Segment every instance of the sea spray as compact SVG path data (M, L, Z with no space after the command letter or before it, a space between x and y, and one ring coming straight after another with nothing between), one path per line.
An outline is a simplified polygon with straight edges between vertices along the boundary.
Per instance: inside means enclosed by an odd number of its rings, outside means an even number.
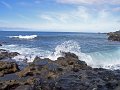
M44 50L39 47L33 48L29 47L25 45L15 45L13 44L9 45L5 45L1 46L1 49L5 49L10 51L13 52L17 52L21 54L13 58L15 60L18 62L25 62L23 61L29 62L33 62L35 57L38 56L41 58L50 58L52 60L57 60L58 57L63 57L63 52L70 52L76 54L79 58L81 60L86 62L86 63L94 68L98 68L115 69L120 69L120 48L119 48L112 50L101 51L97 52L85 53L81 52L81 48L78 42L71 40L67 41L64 41L64 42L60 44L55 47L54 51Z
M71 40L67 41L66 41L61 44L56 46L55 51L56 52L54 52L50 55L47 57L50 58L52 60L57 60L57 58L62 56L63 54L61 53L66 52L70 52L76 54L79 58L79 59L84 61L88 63L89 65L93 64L92 59L89 55L86 54L81 52L81 48L78 42Z
M51 52L46 50L42 50L41 48L33 48L23 45L16 45L10 44L12 45L4 45L0 48L3 49L8 50L12 52L17 52L21 54L13 58L14 59L17 61L23 62L21 61L33 62L34 58L37 56L41 57L39 58L44 58L48 56Z
M37 56L41 57L42 58L50 58L52 60L57 60L58 57L63 57L63 54L61 53L66 52L70 52L76 54L79 58L81 60L86 61L89 65L92 64L92 60L90 56L85 54L86 53L82 53L80 49L81 49L79 44L78 43L78 42L71 40L67 41L66 41L62 43L61 44L56 46L54 50L55 51L51 51L43 50L40 48L32 48L22 45L24 46L14 45L5 45L0 48L6 49L11 51L20 53L21 55L15 57L14 59L16 59L18 61L22 61L27 60L27 62L33 62L34 58Z

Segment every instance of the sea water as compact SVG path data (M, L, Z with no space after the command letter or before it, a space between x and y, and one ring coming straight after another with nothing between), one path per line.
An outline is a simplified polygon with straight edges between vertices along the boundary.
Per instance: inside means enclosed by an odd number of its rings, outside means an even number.
M120 69L120 42L116 42L110 41L107 40L108 37L107 34L93 33L89 33L71 32L38 32L20 31L0 31L0 42L6 42L0 48L1 49L5 49L13 52L17 52L21 54L21 55L14 57L13 59L20 62L25 62L23 61L27 60L27 62L32 62L36 56L38 56L42 58L49 58L53 60L55 60L59 57L62 56L62 52L70 52L75 54L79 56L79 59L85 61L89 65L96 68L96 67L100 67L110 69Z

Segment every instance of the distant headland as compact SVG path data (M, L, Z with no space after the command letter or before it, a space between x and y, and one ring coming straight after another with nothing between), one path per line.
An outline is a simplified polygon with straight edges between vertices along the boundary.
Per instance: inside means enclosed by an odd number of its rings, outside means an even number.
M120 41L120 29L119 31L113 32L108 33L108 37L109 35L108 40L116 41Z

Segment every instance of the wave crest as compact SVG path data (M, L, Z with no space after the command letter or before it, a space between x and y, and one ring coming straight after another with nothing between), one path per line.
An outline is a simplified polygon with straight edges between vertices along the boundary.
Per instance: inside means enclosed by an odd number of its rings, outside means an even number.
M114 69L112 70L116 69L120 69L120 48L116 49L118 50L102 51L97 52L85 53L81 52L81 48L78 42L72 40L66 41L60 44L55 47L54 51L44 50L39 47L33 48L29 47L22 45L24 46L16 45L5 45L1 46L1 49L9 50L9 51L21 53L19 54L22 54L13 58L17 61L23 62L22 61L33 62L35 57L38 56L41 58L50 58L52 60L57 60L58 57L63 57L63 52L70 52L76 54L79 58L79 60L85 61L88 65L93 67L94 68L99 68Z
M21 39L25 39L29 40L30 39L34 39L38 37L37 35L26 35L24 36L20 35L18 36L7 36L10 38L14 38Z
M68 41L66 41L59 45L55 48L55 52L54 52L50 55L47 57L50 58L52 60L57 60L57 58L63 56L63 52L68 52L76 54L79 58L81 60L85 61L86 62L90 65L92 62L92 58L88 55L84 53L81 52L81 48L79 44L78 43L78 42L70 40Z

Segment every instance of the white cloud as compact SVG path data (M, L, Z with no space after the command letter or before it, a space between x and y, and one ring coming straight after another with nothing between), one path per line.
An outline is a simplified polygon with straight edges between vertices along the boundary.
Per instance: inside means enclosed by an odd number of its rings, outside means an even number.
M60 3L73 4L84 4L82 3L90 4L96 1L94 0L58 0L56 1Z
M77 8L73 9L69 11L69 10L65 12L60 11L56 12L48 11L50 12L43 12L42 14L36 15L38 18L37 22L29 22L27 21L31 19L30 18L26 16L19 14L17 15L21 18L26 20L26 23L19 23L21 22L14 24L16 23L5 24L2 26L8 27L17 28L15 27L22 28L20 27L25 28L40 29L53 30L70 31L75 31L92 32L102 32L113 31L118 29L119 31L120 26L120 22L117 21L120 19L120 17L117 16L115 17L112 12L114 11L109 9L111 8L98 9L96 11L94 8L90 8L78 5ZM34 16L31 21L35 18ZM80 3L81 0L79 0ZM67 0L69 1L71 0Z
M119 22L116 21L120 18L120 17L115 17L112 12L112 10L106 9L102 9L98 10L98 11L93 9L84 7L83 6L79 6L74 10L63 12L49 12L44 14L46 15L42 15L42 19L43 18L48 21L47 23L43 23L38 25L32 25L35 27L45 29L59 29L65 31L65 30L68 31L80 31L87 32L85 31L94 32L103 32L112 31L116 30L120 28Z
M78 16L80 20L81 17L82 21L86 21L91 17L87 9L88 8L82 7L84 6L79 6L75 14L76 14L77 18Z
M120 7L116 7L116 8L111 9L116 12L120 12Z
M54 18L49 15L43 14L42 15L38 15L38 17L47 21L52 22L54 21Z
M89 10L86 10L88 9L82 6L78 6L76 9L69 12L70 11L64 12L46 12L41 15L42 14L38 15L37 15L40 19L44 19L44 21L46 21L50 23L52 22L53 23L70 23L74 22L75 24L75 20L78 21L86 22L87 20L91 18L91 16L89 12Z
M120 4L120 0L57 0L58 3L71 4Z
M10 28L10 24L11 26L11 28L25 28L37 30L37 29L40 30L47 30L54 31L58 30L57 31L76 32L106 32L118 30L118 28L120 28L119 24L115 22L98 22L94 23L89 23L83 24L85 23L81 24L83 23L79 24L80 23L76 24L63 24L53 23L39 24L41 23L34 24L36 23L28 24L29 23L23 24L19 24L21 23L17 24L13 23L4 25L4 27L6 27Z
M6 7L10 9L12 9L12 6L9 4L3 1L1 1L1 5L2 4Z
M39 17L41 20L42 18L44 22L53 23L68 23L66 22L70 19L70 15L66 13L61 13L49 12L45 12L47 13L43 13L41 16L41 14L36 16Z
M108 14L109 15L107 11L103 10L99 12L99 16L102 18L107 18Z
M62 14L59 14L55 17L57 18L59 22L66 23L67 23L70 18L70 16L69 15L65 13L60 13Z

